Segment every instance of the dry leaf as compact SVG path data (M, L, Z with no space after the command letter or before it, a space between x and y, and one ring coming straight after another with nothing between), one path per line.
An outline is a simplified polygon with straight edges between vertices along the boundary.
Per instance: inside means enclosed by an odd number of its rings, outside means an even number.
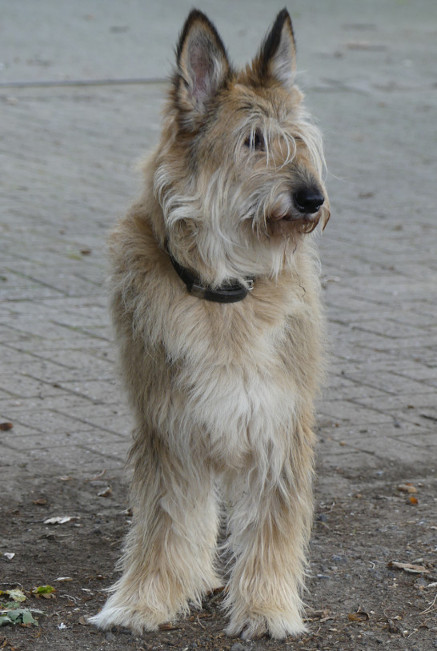
M103 469L101 472L89 479L84 480L87 482L89 481L90 482L100 479L105 475L106 471L106 469Z
M417 493L417 488L413 485L410 483L406 482L406 483L398 485L397 488L398 491L412 494L413 493Z
M180 626L170 623L172 622L167 622L169 623L166 623L159 625L159 630L162 631L167 631L176 630L180 629Z
M16 555L15 553L5 552L4 551L3 556L5 556L8 560L12 560L15 556Z
M13 427L13 423L9 422L4 422L0 423L0 431L7 431L12 429Z
M362 611L358 611L354 613L349 613L348 616L349 621L365 621L369 620L369 616L366 612Z
M112 490L110 486L107 486L107 487L98 493L97 495L101 497L108 497L112 495Z
M57 516L55 517L49 518L44 521L44 524L49 525L65 524L66 523L77 520L79 518L75 516Z
M6 595L15 602L22 602L26 600L26 597L22 590L18 588L14 588L16 589L9 589L4 591L0 589L0 595Z
M429 571L426 567L419 565L415 565L410 563L406 563L391 561L387 564L389 568L399 569L409 573L419 574L424 573L429 573Z

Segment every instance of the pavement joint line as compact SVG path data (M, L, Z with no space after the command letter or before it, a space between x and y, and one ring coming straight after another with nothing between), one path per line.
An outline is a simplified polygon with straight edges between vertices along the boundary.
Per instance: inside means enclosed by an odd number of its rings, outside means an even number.
M63 411L56 409L49 409L48 411L52 413L61 415L65 417L72 418L80 423L82 423L104 432L113 434L120 437L124 439L124 435L117 431L110 428L105 425L99 425L95 422L91 421L90 419L86 419L80 418L76 416L71 416L68 411ZM93 406L99 406L107 404L103 402L99 404L93 403Z
M17 88L46 88L61 87L100 86L131 85L143 85L164 84L168 84L168 79L159 77L153 78L143 78L129 78L85 79L63 80L26 80L18 81L0 82L0 89Z
M2 345L9 349L19 353L20 354L28 355L43 362L48 362L47 358L37 353L30 350L23 350L23 348L19 346L15 346L7 342L2 343ZM60 369L72 370L74 368L55 360L52 357L49 362L60 367ZM66 350L72 351L76 350L73 348Z
M18 270L11 269L7 271L16 275L22 278L27 279L37 284L47 288L55 291L62 295L66 295L66 292L57 288L57 287L47 282L38 279L34 276L30 274L24 273Z

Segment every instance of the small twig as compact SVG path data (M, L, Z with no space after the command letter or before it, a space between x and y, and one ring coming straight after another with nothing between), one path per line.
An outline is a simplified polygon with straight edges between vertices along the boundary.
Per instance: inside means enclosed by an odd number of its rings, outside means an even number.
M420 615L423 615L428 613L431 612L434 608L436 604L437 596L437 592L433 600L429 604L429 605L424 611L420 612Z
M105 475L106 471L106 469L103 469L102 471L93 477L89 478L84 481L88 482L95 481L100 479Z

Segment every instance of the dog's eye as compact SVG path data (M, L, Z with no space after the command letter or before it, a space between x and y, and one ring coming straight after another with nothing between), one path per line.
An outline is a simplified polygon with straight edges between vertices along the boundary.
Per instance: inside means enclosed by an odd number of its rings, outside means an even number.
M252 132L249 136L245 141L245 146L251 149L261 151L265 151L265 143L262 134L259 130L254 131L256 132Z

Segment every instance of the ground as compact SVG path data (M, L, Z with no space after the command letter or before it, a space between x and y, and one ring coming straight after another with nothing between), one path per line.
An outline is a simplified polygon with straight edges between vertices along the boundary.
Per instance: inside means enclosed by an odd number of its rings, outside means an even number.
M1 510L2 532L16 556L11 560L1 559L2 589L21 587L28 599L21 605L42 610L44 614L36 614L39 626L1 627L0 648L23 650L70 649L203 649L211 651L253 649L339 650L344 649L370 650L383 648L421 651L437 648L436 593L437 570L435 564L436 522L429 519L429 508L435 500L437 481L429 479L425 467L413 477L409 467L396 466L351 476L345 469L337 469L342 484L351 482L358 492L333 494L326 482L318 486L315 521L311 545L311 563L306 600L308 633L299 638L279 642L266 639L248 642L227 638L223 632L225 621L220 608L221 593L208 596L201 611L193 610L189 617L165 626L162 631L137 637L121 627L103 633L87 623L87 616L96 613L105 600L105 589L114 579L114 566L130 518L125 485L111 474L93 477L77 473L67 476L46 475L21 488L25 499L17 500L10 494ZM31 595L33 587L50 584L57 590L47 599ZM43 524L53 514L73 517L70 522L54 525ZM393 561L411 565L416 572L394 568Z
M437 648L437 399L437 279L435 199L437 8L436 0L330 0L295 0L289 5L297 41L299 82L325 136L332 217L319 242L324 301L328 323L329 373L317 406L318 434L316 499L307 600L308 635L280 643L265 639L248 643L225 637L220 593L207 597L202 610L160 632L137 637L121 629L103 633L86 624L87 615L97 613L116 574L114 568L129 521L128 473L124 468L132 424L115 369L115 349L107 311L105 239L110 228L138 194L141 181L132 166L159 139L160 113L177 36L192 0L154 2L106 0L104 15L96 1L23 0L2 4L0 91L2 173L0 179L0 586L2 603L11 602L8 590L21 589L24 609L35 608L39 626L0 626L0 648L24 651L107 649L278 649L350 651L382 648L427 651ZM253 54L283 0L198 1L197 6L215 20L233 60L241 63ZM51 597L37 597L31 591L46 584L56 588ZM72 518L62 524L45 524L49 518Z

